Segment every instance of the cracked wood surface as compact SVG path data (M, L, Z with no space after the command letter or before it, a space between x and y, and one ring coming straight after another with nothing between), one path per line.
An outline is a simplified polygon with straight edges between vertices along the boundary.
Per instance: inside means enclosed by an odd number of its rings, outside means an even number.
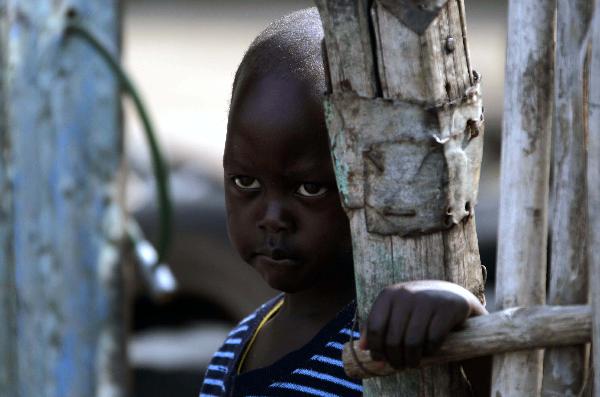
M501 186L496 292L496 303L499 309L545 304L547 232L547 213L550 154L550 139L552 123L554 32L555 0L509 0L508 33L501 165ZM535 396L539 394L542 380L542 351L529 351L494 356L492 395L499 397Z
M593 382L594 396L600 396L600 344L600 295L600 255L598 255L598 247L600 247L600 113L600 0L595 0L595 16L592 34L592 46L590 67L589 112L589 129L587 159L588 166L587 171L588 195L587 203L588 213L588 235L587 256L590 278L591 303L593 311L593 339L596 343L592 345L593 366L595 369Z
M439 106L460 101L476 82L472 77L466 46L463 0L446 1L438 15L421 36L415 33L377 0L368 8L367 1L333 0L316 0L323 22L333 93L325 105L339 190L351 224L360 319L365 319L370 306L382 288L397 282L420 279L443 279L463 285L483 300L483 277L480 264L474 218L469 216L447 230L404 237L396 231L369 228L366 209L370 201L389 198L382 206L394 208L399 196L390 191L398 187L389 181L376 185L369 181L369 174L393 167L400 178L403 166L410 168L424 158L400 147L411 139L398 140L398 154L388 142L384 129L372 132L380 136L371 143L387 153L352 151L363 144L355 142L367 131L356 127L375 123L397 125L403 121L414 123L413 133L424 134L431 130L431 145L444 129ZM366 396L457 396L466 395L465 385L458 364L446 364L381 378L368 379L364 383ZM357 96L366 101L377 96L384 100L417 105L430 110L434 117L393 120L386 120L395 112L351 112L343 103L343 96ZM471 156L470 173L477 186L481 156L480 146L483 138L481 134L465 142L474 149L471 155L461 153L462 158ZM425 176L439 181L432 184L440 195L448 194L448 168L435 165ZM398 205L392 212L410 216L414 207L403 210L403 205ZM366 155L374 168L369 172L363 162ZM444 164L448 157L441 151L438 156L439 164ZM469 129L464 125L460 132L465 138ZM374 186L380 186L374 195L367 192ZM384 221L389 221L389 213L383 213ZM464 214L462 207L456 214Z
M588 300L588 277L586 255L587 196L586 183L586 116L584 108L585 61L588 51L594 0L557 0L557 34L554 96L555 106L554 119L555 127L552 141L553 151L553 181L552 192L553 198L551 248L547 301L549 305L585 304ZM582 345L562 348L549 348L544 351L544 372L541 392L543 396L578 396L583 388L587 370L587 346Z

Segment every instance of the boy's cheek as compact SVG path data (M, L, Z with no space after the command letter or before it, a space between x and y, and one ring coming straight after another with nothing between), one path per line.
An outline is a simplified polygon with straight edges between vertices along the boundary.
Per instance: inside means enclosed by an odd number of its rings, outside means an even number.
M251 260L253 251L255 247L248 241L248 237L243 234L235 233L230 233L230 240L234 248L238 253L243 260L248 263Z
M227 223L227 232L230 243L244 261L248 262L250 260L254 247L251 243L251 236L249 235L247 227L241 227L239 219L235 216L228 214Z

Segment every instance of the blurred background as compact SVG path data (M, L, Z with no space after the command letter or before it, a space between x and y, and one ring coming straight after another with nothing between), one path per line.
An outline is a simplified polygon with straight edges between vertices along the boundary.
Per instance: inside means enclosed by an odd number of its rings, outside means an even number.
M294 10L312 6L309 0L216 0L125 0L124 5L124 63L142 92L158 129L160 142L167 155L172 171L171 187L175 206L175 232L169 261L178 283L177 293L167 299L155 298L134 271L131 276L132 292L132 332L129 344L129 355L132 366L133 396L138 397L197 395L207 363L231 326L273 294L251 270L239 260L227 241L223 196L221 161L231 86L236 68L252 39L272 20ZM465 0L472 65L482 75L486 122L485 149L477 214L478 232L482 261L488 268L488 308L493 309L493 292L496 232L497 224L499 160L506 30L506 0ZM149 158L140 125L130 109L126 110L126 138L129 166L127 205L151 240L156 237L157 214L154 185Z

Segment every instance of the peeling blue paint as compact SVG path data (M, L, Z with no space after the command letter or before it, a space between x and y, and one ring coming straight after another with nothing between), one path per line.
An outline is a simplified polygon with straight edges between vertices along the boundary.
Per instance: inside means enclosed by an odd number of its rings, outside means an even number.
M61 45L57 30L64 13L65 2L25 0L8 5L10 17L7 37L11 63L7 71L10 82L10 124L11 156L14 163L14 173L10 190L14 223L10 244L14 252L13 262L18 304L15 321L16 333L15 350L18 373L15 380L18 396L73 397L97 395L100 379L99 356L106 353L98 349L101 331L116 327L114 297L119 295L114 286L99 280L99 258L110 243L105 235L104 222L113 199L106 191L116 177L122 152L118 108L120 100L115 81L106 68L99 68L100 60L82 43ZM116 49L117 1L73 0L70 4L79 9L94 31L108 32ZM121 371L124 363L113 363L114 370Z
M338 189L344 203L347 203L350 195L348 183L348 177L350 170L349 166L345 163L340 161L334 161L335 165L334 165Z

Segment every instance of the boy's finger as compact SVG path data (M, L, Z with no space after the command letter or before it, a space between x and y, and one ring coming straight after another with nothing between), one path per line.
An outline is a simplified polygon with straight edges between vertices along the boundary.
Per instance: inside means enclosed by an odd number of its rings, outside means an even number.
M405 364L410 367L414 367L418 365L421 359L428 330L433 312L433 307L428 304L426 305L420 305L413 310L410 320L407 326L404 338L404 348Z
M371 355L374 360L380 361L384 359L383 351L384 351L385 336L388 324L389 315L391 304L391 295L384 290L383 292L379 294L372 307L367 320L366 329L366 334L367 348L371 351Z
M402 302L396 302L392 308L386 336L385 353L387 360L393 367L398 369L405 367L404 356L404 334L411 315L411 311L410 306L402 304Z
M451 330L453 326L450 316L444 311L436 311L432 317L431 322L428 329L427 336L427 353L431 353L438 349L441 344L445 338Z
M383 354L377 351L371 350L370 351L371 359L377 362L384 362L385 360L385 358Z
M359 341L359 347L361 350L365 350L367 349L367 345L366 332L362 331L361 334Z

